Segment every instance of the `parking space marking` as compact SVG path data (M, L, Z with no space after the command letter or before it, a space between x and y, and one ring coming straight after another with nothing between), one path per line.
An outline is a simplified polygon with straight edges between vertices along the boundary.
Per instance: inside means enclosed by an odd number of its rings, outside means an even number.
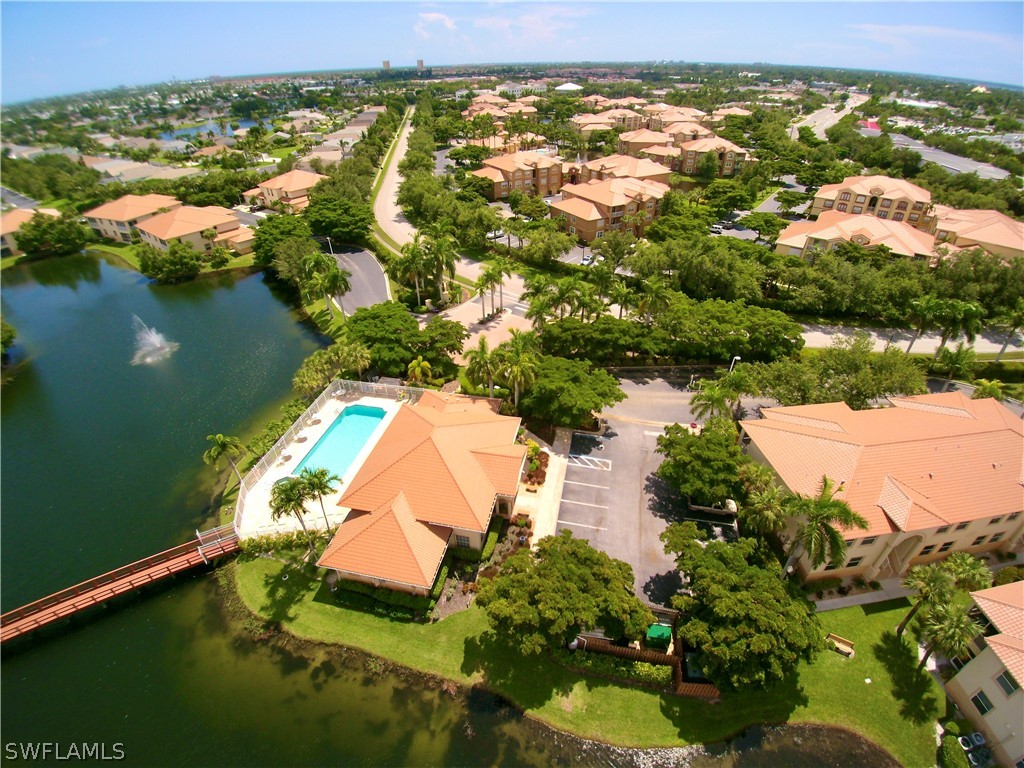
M586 456L569 454L567 462L569 466L573 466L606 471L610 471L611 467L611 460L593 458Z
M577 485L595 488L607 490L611 488L608 486L598 485L587 483L580 482L576 481L564 480L564 483L567 484Z
M603 509L608 509L608 505L601 505L564 498L562 498L561 501L563 503L569 503L581 505L591 507Z
M593 526L580 523L576 523L567 521L559 521L559 525L569 525L573 526L586 528L594 530L606 531L608 529L604 527Z

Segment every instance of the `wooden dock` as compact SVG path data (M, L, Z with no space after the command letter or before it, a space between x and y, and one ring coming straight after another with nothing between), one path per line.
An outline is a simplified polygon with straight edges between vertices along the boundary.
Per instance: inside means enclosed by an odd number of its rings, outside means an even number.
M240 543L233 528L229 525L198 533L194 540L124 566L53 594L19 608L0 615L0 643L5 643L60 620L77 614L114 598L237 551Z

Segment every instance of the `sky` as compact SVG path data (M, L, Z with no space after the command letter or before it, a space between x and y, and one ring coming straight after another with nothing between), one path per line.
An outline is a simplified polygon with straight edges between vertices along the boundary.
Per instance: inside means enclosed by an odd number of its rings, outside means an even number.
M9 103L91 90L210 76L380 67L385 58L395 67L413 66L418 58L430 65L511 62L661 60L815 65L939 75L1024 86L1024 2L794 2L477 2L445 3L359 2L0 2L0 6L0 102Z

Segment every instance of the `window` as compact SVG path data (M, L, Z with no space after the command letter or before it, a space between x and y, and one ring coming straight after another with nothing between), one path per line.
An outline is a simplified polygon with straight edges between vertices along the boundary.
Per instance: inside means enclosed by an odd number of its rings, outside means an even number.
M861 557L855 557L850 559L846 566L848 568L852 568L858 566L862 562L863 558Z
M846 203L841 203L836 206L838 211L843 212L847 211L847 207L848 207Z
M993 518L989 520L989 525L993 525L997 524L1002 521L1002 516L998 516Z
M859 214L863 212L863 207L858 205L855 205L852 210L852 213L857 214Z
M844 544L847 548L853 545L854 541L852 540L844 540Z
M923 204L920 202L915 202L913 206L913 210L916 211L921 211L923 208Z
M596 234L596 238L599 239L603 238L603 230L598 230Z
M855 202L859 203L863 203L866 201L866 197L863 195L857 195L855 201Z
M935 545L927 545L920 551L919 556L923 556L931 554L935 550Z
M994 543L997 542L1003 538L1004 534L1003 532L999 532L993 535L989 540L990 543Z
M881 207L886 208L887 208L891 207L892 201L888 199L883 199L881 202Z
M987 537L985 536L978 536L973 542L971 546L979 546L984 543Z
M1016 512L1011 514L1007 517L1007 521L1013 521L1019 518L1021 514L1020 512Z
M840 195L840 200L847 201L851 199L851 194L847 192L845 192Z
M828 563L827 565L826 563L824 570L827 571L835 570L837 567L836 565L832 563Z
M823 203L823 208L832 208L834 204L834 201L830 200L825 200Z
M964 530L969 527L970 523L971 522L962 522L956 526L955 530L958 531Z
M456 546L462 548L469 548L470 544L468 537L463 535L456 535Z
M946 525L948 526L943 526L938 528L936 532L936 533L941 534L947 532L950 528L950 526Z
M1005 671L997 677L996 681L1003 690L1006 695L1008 696L1019 690L1020 686L1009 671Z
M919 215L917 214L910 214L909 219L911 221L915 221L915 222L919 220Z
M573 223L577 222L576 221L576 217L574 216L570 216L570 221Z
M571 226L569 228L569 233L574 235L575 233L576 235L576 228Z
M985 715L993 708L990 701L983 691L980 691L971 698L972 703L976 707L980 714Z
M903 221L904 219L904 214L899 212L898 212L894 214L893 219L895 221Z
M944 553L948 551L952 546L954 542L946 542L938 549L939 553Z
M877 539L877 537L867 537L862 540L861 545L864 546L868 546L874 543Z
M907 209L908 205L906 201L901 201L897 203L897 210L898 210L902 211Z

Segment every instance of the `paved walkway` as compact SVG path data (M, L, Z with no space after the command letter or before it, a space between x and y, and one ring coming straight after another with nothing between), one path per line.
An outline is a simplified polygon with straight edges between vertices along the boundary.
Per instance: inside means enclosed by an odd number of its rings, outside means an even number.
M398 164L404 157L408 149L408 137L412 130L411 120L415 108L409 110L408 119L397 140L397 144L390 162L383 171L383 178L374 205L374 216L383 231L400 246L412 241L416 230L404 216L397 202L398 191L402 178L398 171Z
M545 482L536 493L526 491L521 485L516 501L515 512L529 514L534 524L532 545L534 549L541 538L556 534L560 502L567 466L567 458L549 452L549 462Z
M900 329L862 328L833 325L805 325L803 336L807 347L821 348L830 346L835 335L850 337L858 330L867 332L872 339L876 350L881 352L890 343L905 351L916 334L911 331ZM998 353L1006 339L1002 334L988 332L977 337L974 348L977 353ZM914 343L912 351L922 353L934 353L942 342L938 333L929 333L924 335ZM1004 360L1021 360L1024 347L1020 335L1008 346ZM958 339L947 340L947 346L955 347Z

